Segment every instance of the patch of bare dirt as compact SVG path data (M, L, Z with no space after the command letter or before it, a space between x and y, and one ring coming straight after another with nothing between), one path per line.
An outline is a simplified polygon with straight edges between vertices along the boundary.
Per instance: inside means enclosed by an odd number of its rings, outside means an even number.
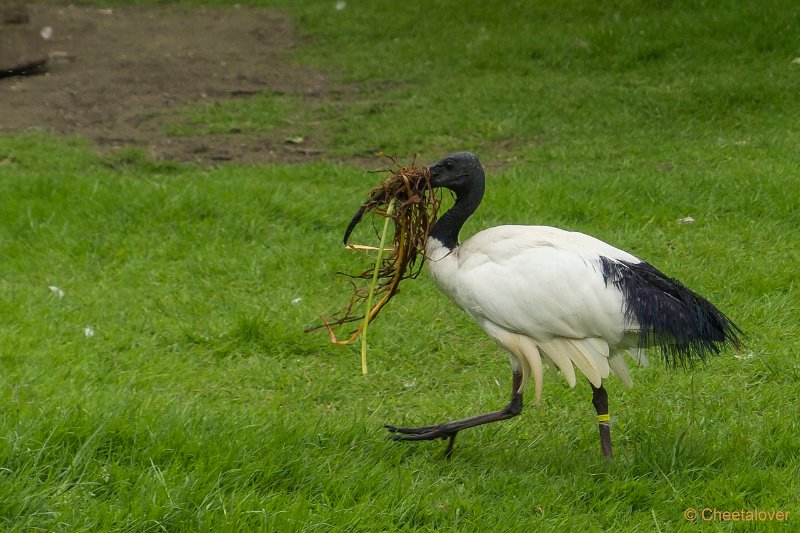
M291 63L291 52L300 42L290 20L273 10L249 8L216 9L175 6L133 6L104 9L66 5L29 5L32 26L52 29L48 43L50 59L44 71L31 75L0 78L0 133L39 131L88 139L104 151L138 146L153 158L208 163L231 161L238 163L291 162L318 159L324 151L323 139L304 138L302 145L286 143L287 131L275 130L265 133L236 133L181 137L165 135L165 111L197 102L246 97L265 92L302 96L308 98L326 98L330 86L322 73Z

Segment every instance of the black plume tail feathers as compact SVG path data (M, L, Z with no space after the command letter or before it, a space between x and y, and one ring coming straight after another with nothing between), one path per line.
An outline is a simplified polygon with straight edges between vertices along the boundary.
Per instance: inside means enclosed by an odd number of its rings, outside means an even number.
M692 363L695 357L703 361L709 355L716 355L727 344L741 348L742 330L732 321L707 300L646 262L634 263L600 257L605 284L611 283L622 292L626 318L639 324L641 331L639 341L639 347L658 345L665 361L670 366L685 366Z

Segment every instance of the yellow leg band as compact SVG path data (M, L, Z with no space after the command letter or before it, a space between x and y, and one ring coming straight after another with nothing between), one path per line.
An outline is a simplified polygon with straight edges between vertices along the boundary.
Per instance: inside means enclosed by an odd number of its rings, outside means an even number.
M600 414L602 415L598 415L597 418L598 422L609 422L610 420L610 414Z

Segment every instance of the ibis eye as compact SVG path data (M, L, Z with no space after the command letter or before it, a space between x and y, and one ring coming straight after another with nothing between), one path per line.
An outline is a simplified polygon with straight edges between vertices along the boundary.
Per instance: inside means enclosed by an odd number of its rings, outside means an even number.
M450 170L454 167L454 163L453 161L448 159L448 160L445 161L445 168L449 170Z

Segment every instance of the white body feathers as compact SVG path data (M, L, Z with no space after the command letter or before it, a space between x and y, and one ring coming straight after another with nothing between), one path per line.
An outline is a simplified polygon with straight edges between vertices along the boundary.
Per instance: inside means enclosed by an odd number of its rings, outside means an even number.
M574 364L596 388L613 372L630 388L632 382L621 354L624 349L638 346L640 325L626 318L622 292L612 283L606 283L599 257L639 264L640 259L588 235L544 226L519 226L505 225L491 228L480 232L451 250L435 238L429 238L426 248L430 276L438 287L460 307L470 314L485 331L510 353L513 368L524 374L520 392L533 374L537 403L542 393L542 359L563 374L570 386L576 385ZM644 355L638 348L632 356L644 365Z

